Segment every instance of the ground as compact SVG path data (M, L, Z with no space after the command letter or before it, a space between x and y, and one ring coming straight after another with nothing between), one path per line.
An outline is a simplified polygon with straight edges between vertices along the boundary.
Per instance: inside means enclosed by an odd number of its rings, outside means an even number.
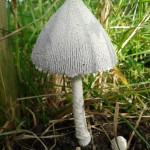
M52 121L47 125L40 124L35 127L32 128L31 132L26 132L26 130L22 130L22 133L18 134L11 139L14 140L14 141L12 149L15 150L45 150L44 146L52 150L76 150L78 146L79 148L78 142L75 136L75 131L73 118L67 118L63 119L57 120ZM88 126L90 131L91 131L92 136L92 140L90 144L86 147L80 149L82 150L111 150L110 139L114 138L113 125L113 118L107 118L101 115L93 115L95 116L91 116L87 117ZM128 140L130 136L132 131L124 122L119 122L117 130L118 130L117 134L119 137L119 135L123 136ZM140 139L135 135L132 140L130 146L129 150L148 150L145 145L146 144L142 143ZM150 133L148 128L150 124L150 122L145 122L141 123L142 127L140 129L139 127L139 132L149 140L150 140ZM41 138L40 139L40 140L35 136L36 135Z

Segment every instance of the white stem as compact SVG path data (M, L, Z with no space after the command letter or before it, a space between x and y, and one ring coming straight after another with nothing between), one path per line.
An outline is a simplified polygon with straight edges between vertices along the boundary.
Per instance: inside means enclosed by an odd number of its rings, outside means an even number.
M71 79L72 88L73 98L73 111L75 123L76 135L77 139L78 138L80 146L84 146L88 145L91 139L90 133L88 132L86 120L85 115L84 105L83 96L82 82L82 78L81 76L77 76Z

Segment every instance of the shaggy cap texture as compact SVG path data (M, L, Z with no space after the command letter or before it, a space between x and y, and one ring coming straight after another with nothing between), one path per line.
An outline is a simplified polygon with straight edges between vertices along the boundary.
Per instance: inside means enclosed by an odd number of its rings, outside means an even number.
M70 77L76 76L80 74L88 74L93 73L99 71L103 71L108 70L114 67L117 62L116 54L108 36L99 22L91 12L85 5L81 0L66 0L65 2L58 10L50 19L42 30L39 36L33 49L32 59L37 68L46 72L53 73L65 74Z

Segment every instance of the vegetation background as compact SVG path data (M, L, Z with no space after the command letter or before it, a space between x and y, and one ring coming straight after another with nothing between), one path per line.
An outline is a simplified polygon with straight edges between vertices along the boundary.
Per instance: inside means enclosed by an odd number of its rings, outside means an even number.
M146 149L150 148L150 134L149 130L150 126L150 51L150 0L111 0L84 0L85 3L104 27L110 37L115 48L118 58L118 63L115 68L108 72L102 72L83 76L84 94L87 116L103 115L106 118L113 118L115 119L107 122L114 125L113 130L115 136L117 133L117 127L123 123L130 128L128 142L128 146L134 146L129 144L134 136L144 145ZM5 92L4 87L8 87L10 93L16 90L17 96L12 96L12 100L8 100L7 94L1 92L0 109L1 114L0 123L1 126L0 131L0 144L4 148L9 146L4 142L11 138L16 136L16 129L22 133L29 133L24 131L29 131L40 124L48 125L52 120L72 118L71 101L70 79L64 75L51 75L39 72L31 62L31 54L33 46L42 28L51 16L56 12L59 7L63 4L64 0L10 0L12 1L3 0L5 4L7 12L5 19L8 17L8 21L5 25L6 28L8 22L8 28L3 29L1 25L0 32L5 32L5 34L0 34L0 44L8 45L13 55L15 69L11 70L4 62L0 56L0 66L2 66L0 82L1 89ZM10 64L14 64L9 55L6 59L5 63ZM11 81L4 82L3 78L6 77L3 72L7 72L7 79L11 80ZM8 85L15 78L15 86ZM11 75L15 77L12 80ZM4 50L2 46L0 49ZM5 41L8 40L9 44Z

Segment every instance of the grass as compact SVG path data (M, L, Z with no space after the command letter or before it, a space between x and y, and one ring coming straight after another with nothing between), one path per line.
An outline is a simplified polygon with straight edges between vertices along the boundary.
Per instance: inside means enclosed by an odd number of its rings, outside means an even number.
M85 102L87 107L87 111L89 114L93 111L100 112L104 112L107 108L110 116L114 117L115 104L119 102L121 121L124 121L135 133L149 149L150 145L145 136L141 134L139 130L141 120L145 116L150 119L149 113L150 101L150 69L148 65L150 62L150 39L149 41L150 33L150 24L149 20L150 16L149 0L140 0L134 1L130 0L110 1L105 0L103 5L97 0L84 0L85 3L91 10L97 18L103 25L109 35L117 53L118 59L118 64L114 69L108 72L102 72L83 76L84 94ZM53 15L62 4L63 0L50 0L46 1L38 0L33 0L19 1L15 0L10 2L7 1L9 24L9 30L11 33L7 36L10 36L12 40L12 45L17 72L19 91L18 100L20 97L20 105L22 112L22 118L17 118L13 120L19 125L17 126L30 129L34 123L35 127L39 123L48 123L50 119L58 119L72 111L69 108L71 104L71 98L70 79L64 76L58 76L48 75L35 69L35 68L31 61L30 57L32 50L32 48L39 34L41 29L49 18ZM132 120L132 116L138 118ZM7 131L5 127L3 132ZM142 115L139 114L143 111Z

